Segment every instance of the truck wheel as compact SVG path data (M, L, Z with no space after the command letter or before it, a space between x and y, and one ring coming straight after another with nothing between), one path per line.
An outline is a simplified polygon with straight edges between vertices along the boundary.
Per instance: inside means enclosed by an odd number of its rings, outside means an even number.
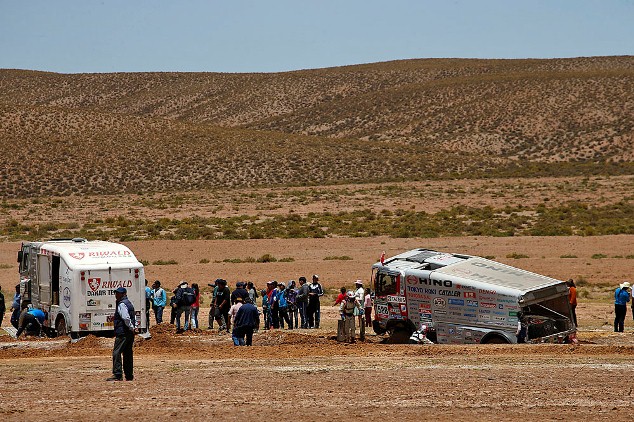
M56 328L57 336L60 337L68 335L67 327L65 319L66 318L60 317L56 323Z
M499 335L493 335L488 337L486 337L482 342L481 340L481 344L509 344L510 342L505 338Z
M408 344L411 336L412 332L405 327L401 325L397 325L391 330L390 335L386 343L391 344Z

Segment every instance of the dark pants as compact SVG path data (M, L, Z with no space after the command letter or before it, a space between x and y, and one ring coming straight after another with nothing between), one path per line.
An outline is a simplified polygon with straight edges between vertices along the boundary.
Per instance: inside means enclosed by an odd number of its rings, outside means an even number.
M221 330L219 331L226 330L227 333L231 332L231 321L229 317L229 309L227 308L225 309L218 309L216 313L215 311L215 316L216 320L220 326L219 328Z
M151 303L151 301L146 299L146 328L149 329L150 325L150 310L152 306Z
M572 305L574 306L571 306L572 315L575 326L578 326L577 322L576 309L576 305Z
M265 330L269 330L271 327L271 317L270 310L267 306L266 308L263 308L264 322L264 328Z
M23 331L26 331L27 335L39 336L41 333L41 325L35 316L27 313L23 319L22 325L17 329L16 337L19 337Z
M288 311L288 307L280 307L278 312L279 316L279 320L280 328L284 330L284 324L285 320L288 327L288 329L293 329L293 323L289 316Z
M16 330L17 329L18 329L20 310L18 309L14 309L12 312L11 319L10 317L10 322Z
M614 331L617 332L623 332L624 330L624 323L626 315L627 310L627 306L625 305L619 305L615 304L615 310Z
M372 307L365 307L365 326L368 327L372 327L371 315L372 311Z
M162 323L163 319L163 313L164 307L160 306L155 306L154 309L156 324L158 324Z
M243 326L241 327L237 327L233 329L232 336L234 341L234 345L239 346L245 345L248 346L252 346L252 340L254 328L249 326ZM246 336L246 341L244 340Z
M301 324L301 328L304 328L303 329L308 327L307 316L307 302L303 301L304 302L297 302L297 305L299 313Z
M279 308L277 305L271 308L271 323L272 327L276 329L280 327L279 312Z
M308 316L308 323L311 328L319 328L320 320L320 303L319 299L309 299L307 312Z
M289 307L289 315L291 322L291 327L296 329L299 328L298 308L296 305L292 305L290 306Z
M180 324L181 317L184 313L184 330L188 330L189 329L190 321L190 316L191 306L178 306L177 310L176 311L176 325L178 330L182 329L181 328L181 322Z
M171 306L170 323L170 324L174 324L176 320L177 311L177 307Z
M122 378L124 373L126 380L133 380L133 355L134 333L126 330L126 334L116 335L113 350L113 376L116 378ZM123 365L122 362L122 355L123 357Z

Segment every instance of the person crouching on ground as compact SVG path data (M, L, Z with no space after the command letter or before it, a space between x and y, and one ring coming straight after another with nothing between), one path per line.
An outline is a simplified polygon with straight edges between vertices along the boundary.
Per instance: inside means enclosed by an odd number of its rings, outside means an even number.
M122 381L124 373L127 381L133 381L133 350L134 338L136 330L135 311L133 304L127 299L127 289L120 287L115 290L116 307L114 317L114 326L115 338L113 350L113 375L106 381Z
M16 334L16 338L19 338L23 331L27 335L38 336L42 336L42 326L46 318L45 312L39 309L29 308L29 304L23 301L22 306L22 310L19 319L19 327Z
M627 309L627 303L630 302L630 295L629 291L630 287L630 283L625 280L615 291L615 309L614 332L624 332L624 323L626 315Z
M259 316L259 312L256 306L254 306L249 298L246 298L246 303L239 308L235 318L234 328L232 334L234 345L239 346L251 346L252 342L253 332L259 328L260 321Z

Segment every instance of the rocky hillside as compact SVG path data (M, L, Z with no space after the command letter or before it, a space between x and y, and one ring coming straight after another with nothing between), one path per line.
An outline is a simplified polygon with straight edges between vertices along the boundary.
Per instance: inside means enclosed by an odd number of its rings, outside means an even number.
M0 70L0 185L0 197L56 194L133 192L196 189L214 186L240 186L326 184L342 182L457 177L476 177L506 173L516 175L560 172L605 171L630 172L634 156L634 57L599 57L591 58L540 60L412 60L272 74L164 73L81 74L69 75L16 70Z

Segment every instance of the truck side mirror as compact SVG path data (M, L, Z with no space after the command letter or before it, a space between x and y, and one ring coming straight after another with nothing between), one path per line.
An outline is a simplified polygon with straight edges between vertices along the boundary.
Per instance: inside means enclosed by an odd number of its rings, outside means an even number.
M23 251L18 251L17 260L18 263L21 263L23 258Z

